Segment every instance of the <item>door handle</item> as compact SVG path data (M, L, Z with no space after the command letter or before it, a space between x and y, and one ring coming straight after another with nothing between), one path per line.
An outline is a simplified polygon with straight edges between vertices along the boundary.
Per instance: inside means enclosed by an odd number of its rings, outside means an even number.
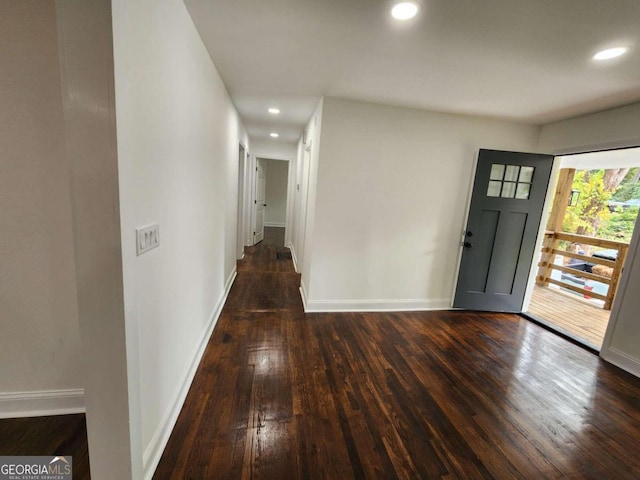
M465 248L472 248L473 246L473 244L469 242L464 242L463 245Z
M265 207L268 205L266 203L262 205Z
M473 236L473 232L469 231L466 231L465 233L467 237L471 237Z

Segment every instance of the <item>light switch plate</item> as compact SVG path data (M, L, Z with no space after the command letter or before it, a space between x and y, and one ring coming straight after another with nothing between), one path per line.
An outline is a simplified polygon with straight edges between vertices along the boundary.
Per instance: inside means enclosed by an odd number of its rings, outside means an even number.
M145 227L137 228L136 231L136 247L137 255L139 256L159 246L160 242L159 235L159 224L154 224Z

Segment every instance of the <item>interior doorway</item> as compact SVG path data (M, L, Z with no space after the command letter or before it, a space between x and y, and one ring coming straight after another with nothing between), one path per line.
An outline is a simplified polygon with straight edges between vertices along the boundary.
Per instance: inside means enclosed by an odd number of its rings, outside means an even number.
M279 232L283 237L283 245L286 232L288 206L289 198L288 194L289 180L289 161L269 158L256 158L254 193L254 212L253 245L265 240L267 233Z
M564 156L556 158L557 181L547 221L541 233L544 237L529 290L523 311L535 320L597 351L601 348L631 239L637 220L640 203L640 148L635 148Z
M255 190L254 209L254 218L253 241L254 245L260 242L264 239L264 222L266 203L266 182L267 172L265 160L257 158L256 163Z
M236 259L241 260L244 256L245 231L247 222L246 207L246 183L247 161L247 154L245 146L241 144L239 145L238 168L238 187L237 194L238 198L237 205L237 236L236 240L237 250Z
M289 178L289 162L287 161L272 159L265 159L266 172L265 197L267 206L265 210L264 226L272 228L285 228L287 219L288 188Z

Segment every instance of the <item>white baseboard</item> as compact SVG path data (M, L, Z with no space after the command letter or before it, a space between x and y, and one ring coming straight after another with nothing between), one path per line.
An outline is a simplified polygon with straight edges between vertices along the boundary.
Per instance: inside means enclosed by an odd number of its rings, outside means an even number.
M451 310L451 304L450 299L407 299L395 300L383 299L361 300L333 300L311 301L301 287L305 312L311 313L322 312L379 312L412 311Z
M636 359L625 353L610 347L608 349L601 351L600 356L606 361L640 378L640 360Z
M297 256L294 248L292 243L288 243L290 244L287 246L290 250L292 255L292 260L294 265L294 269L296 273L301 273L298 268Z
M212 312L200 342L193 354L191 363L182 383L175 395L174 399L144 451L143 457L144 479L151 480L154 474L179 415L211 335L218 320L237 274L235 267L226 281L224 290Z
M264 225L266 227L279 227L283 228L287 225L285 223L267 222L265 222Z
M66 389L62 390L55 390L20 392L14 392L0 393L0 419L60 415L81 413L85 413L84 389Z
M303 305L304 312L308 312L307 303L308 295L306 289L306 287L303 280L301 279L300 285L299 289Z

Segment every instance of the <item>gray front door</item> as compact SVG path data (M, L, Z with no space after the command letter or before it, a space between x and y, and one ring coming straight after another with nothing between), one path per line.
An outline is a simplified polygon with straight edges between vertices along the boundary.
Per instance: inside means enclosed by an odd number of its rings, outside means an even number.
M485 150L480 150L466 231L458 280L454 302L454 308L508 312L521 312L538 233L554 156L538 154Z

